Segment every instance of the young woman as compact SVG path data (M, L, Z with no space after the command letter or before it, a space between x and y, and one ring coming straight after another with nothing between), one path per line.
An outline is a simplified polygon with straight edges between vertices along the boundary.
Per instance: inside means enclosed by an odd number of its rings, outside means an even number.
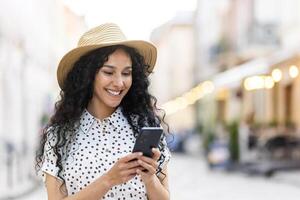
M163 120L159 115L156 106L156 100L148 91L149 81L147 77L154 67L156 59L156 49L150 42L126 40L125 36L117 25L108 23L94 28L84 34L79 41L78 46L63 57L59 65L57 73L58 82L61 89L61 99L56 103L55 112L43 133L40 148L37 155L37 170L43 172L49 200L85 200L114 199L118 200L129 199L157 199L162 200L169 199L167 163L171 157L165 141L165 134L161 139L158 149L153 149L153 158L143 156L141 152L132 153L133 146L141 128L145 126L159 126Z

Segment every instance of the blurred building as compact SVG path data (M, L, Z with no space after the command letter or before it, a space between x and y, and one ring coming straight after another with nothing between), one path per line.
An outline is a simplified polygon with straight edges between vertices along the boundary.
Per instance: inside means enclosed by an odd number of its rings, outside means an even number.
M56 97L58 89L56 81L56 67L60 58L67 48L72 42L72 38L84 28L84 23L82 18L75 15L63 5L63 2L59 0L37 1L39 0L21 1L13 0L11 1L2 1L0 8L0 109L0 126L2 127L0 131L0 178L0 198L5 197L12 197L30 189L34 183L34 159L35 149L38 143L40 130L53 108L53 101Z
M286 1L280 0L273 1L269 0L236 0L232 1L226 0L211 1L199 0L195 23L197 30L196 38L197 48L196 64L198 71L197 76L200 83L208 80L213 83L214 91L204 97L200 97L198 113L201 123L208 127L209 131L215 132L218 124L225 126L234 121L254 127L261 127L256 133L258 138L267 140L277 135L282 134L297 136L300 125L299 117L300 109L296 102L299 100L299 50L300 34L299 29L300 17L298 11L300 7L299 1L290 0ZM288 129L292 127L292 132Z
M195 65L194 60L194 44L195 40L194 37L193 20L194 12L180 12L172 19L154 30L151 36L151 40L154 42L158 49L158 59L154 73L151 77L151 89L157 98L160 106L172 99L177 97L195 85L194 68ZM189 106L179 112L173 114L171 110L166 110L168 114L167 119L168 122L174 130L181 131L179 130L189 129L195 125L195 115L193 106Z

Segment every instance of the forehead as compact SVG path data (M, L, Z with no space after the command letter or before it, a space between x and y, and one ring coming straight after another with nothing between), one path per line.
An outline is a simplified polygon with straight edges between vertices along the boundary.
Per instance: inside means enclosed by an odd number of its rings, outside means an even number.
M124 49L120 48L121 49L116 49L113 53L108 56L108 60L105 62L104 62L102 67L105 68L109 68L113 70L124 71L122 70L132 69L132 64L131 57L128 52L127 53Z

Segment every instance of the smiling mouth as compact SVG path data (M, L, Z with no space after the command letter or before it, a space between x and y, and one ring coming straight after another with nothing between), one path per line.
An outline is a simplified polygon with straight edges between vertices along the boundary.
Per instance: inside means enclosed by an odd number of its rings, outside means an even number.
M122 90L117 91L106 89L107 92L111 95L116 96L120 96L120 95L122 92Z

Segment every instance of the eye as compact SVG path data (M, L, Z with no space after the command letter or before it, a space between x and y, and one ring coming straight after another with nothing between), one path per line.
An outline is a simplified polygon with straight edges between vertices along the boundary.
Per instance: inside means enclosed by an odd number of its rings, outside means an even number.
M130 71L126 72L121 73L125 76L131 76L132 72Z
M108 75L112 75L114 73L110 71L103 71L104 74Z

